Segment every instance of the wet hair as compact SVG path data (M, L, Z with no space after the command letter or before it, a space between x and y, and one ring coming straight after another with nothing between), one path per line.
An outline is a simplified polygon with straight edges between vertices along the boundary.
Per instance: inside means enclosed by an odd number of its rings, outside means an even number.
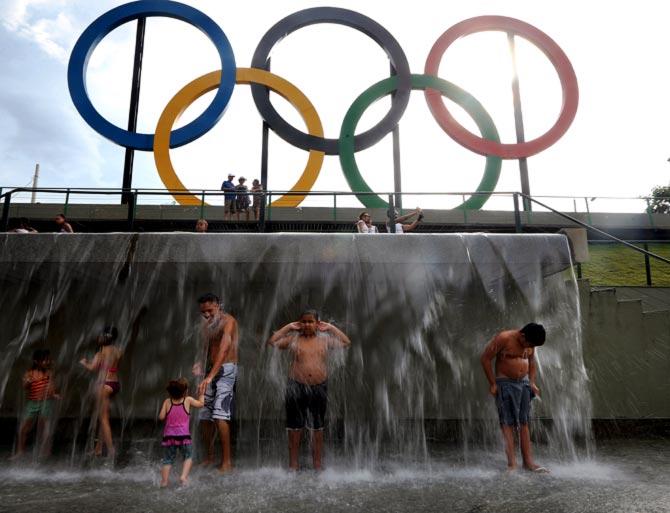
M19 225L23 227L28 227L29 225L29 221L27 218L23 217L19 219Z
M370 214L366 211L362 212L361 212L358 217L359 217L359 220L362 220L363 217L367 215L368 215Z
M56 215L57 219L59 217L63 219L64 220L66 220L66 218L64 214L62 213L60 213Z
M533 347L541 346L544 344L546 337L546 332L544 327L540 324L533 323L529 323L520 330L523 334L527 342Z
M197 300L199 304L210 303L208 302L220 303L220 301L219 297L212 293L206 293L201 296Z
M305 309L301 314L299 318L302 319L303 316L307 315L311 315L316 319L314 320L319 321L319 314L317 310L313 309Z
M36 369L38 367L36 363L41 362L50 358L50 351L47 349L37 349L33 351L32 359L33 361L32 369Z
M118 331L116 327L112 326L107 326L102 330L101 337L101 345L105 346L113 344L118 337Z
M174 380L170 380L166 388L169 395L172 399L180 399L185 396L188 389L188 382L184 377Z

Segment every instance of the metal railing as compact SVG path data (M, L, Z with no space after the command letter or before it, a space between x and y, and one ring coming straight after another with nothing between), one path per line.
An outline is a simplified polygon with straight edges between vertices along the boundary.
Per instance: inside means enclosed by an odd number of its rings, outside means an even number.
M69 207L74 204L71 198L79 196L122 196L128 201L120 206L127 209L127 230L132 231L133 229L140 197L156 197L193 196L197 193L199 197L198 214L200 218L204 217L205 210L211 206L207 204L207 199L238 194L230 191L211 190L191 191L156 189L135 189L127 190L107 188L37 188L17 187L0 194L0 198L4 198L2 217L0 221L0 230L7 230L9 221L10 209L13 197L26 193L54 194L62 196L62 213L67 214ZM332 198L332 221L338 221L338 210L344 207L338 205L338 197L354 198L364 196L375 196L386 197L389 207L397 205L401 196L410 196L425 197L429 196L454 197L465 203L468 197L478 196L513 197L515 192L407 192L403 193L387 192L317 191L283 191L271 190L260 193L262 198L258 221L261 225L261 231L264 231L264 223L272 219L272 210L285 207L272 205L272 200L281 197L299 196ZM468 209L455 207L463 213L463 222L468 223ZM390 222L392 230L395 222L394 209L390 208L391 216ZM254 196L253 191L248 191L244 194ZM450 210L447 206L443 210Z
M644 246L640 247L629 241L626 241L597 228L574 217L554 209L532 197L519 193L514 193L515 213L515 228L518 233L522 232L521 214L518 208L518 197L520 196L527 201L538 205L571 222L603 237L610 241L621 244L635 251L644 255L646 280L648 286L652 286L652 280L650 258L657 260L666 264L670 264L670 260L648 250L648 241L643 242ZM581 266L577 265L578 277L581 278Z
M647 284L652 285L650 258L670 265L670 259L649 251L647 241L626 241L594 226L588 208L588 198L584 198L587 209L588 223L539 201L538 196L528 196L518 192L407 192L403 193L389 192L384 193L339 191L262 191L258 223L259 232L266 231L266 221L272 221L272 210L285 207L272 206L273 197L288 196L332 197L332 221L338 221L338 198L345 197L376 196L386 197L388 204L388 227L391 232L395 232L396 219L396 208L399 198L413 196L423 197L428 196L457 197L465 204L466 198L481 195L511 198L515 231L521 234L524 230L523 217L530 224L532 212L520 210L520 198L526 205L536 205L568 221L608 240L622 245L644 255ZM126 227L127 231L134 231L139 197L194 196L194 192L159 189L137 189L127 190L107 188L39 188L18 187L7 190L0 189L0 199L4 199L0 224L0 231L8 231L12 197L25 193L55 194L63 196L62 211L66 215L73 197L84 196L125 196L127 203L119 206L127 209ZM206 202L207 197L219 197L234 194L229 191L216 191L201 190L199 195L200 203L194 206L198 209L198 218L204 218L205 209L209 207ZM649 207L650 201L655 198L637 198L646 200L650 227L655 228ZM461 208L464 223L468 224L468 208ZM249 191L245 194L252 196L253 192ZM642 248L635 243L643 243ZM556 196L552 198L566 198Z

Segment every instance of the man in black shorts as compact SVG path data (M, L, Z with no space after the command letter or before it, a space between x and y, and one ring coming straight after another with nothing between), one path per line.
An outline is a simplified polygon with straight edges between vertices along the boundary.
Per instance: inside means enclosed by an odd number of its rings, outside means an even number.
M327 361L329 349L348 346L352 343L343 332L331 324L319 320L318 312L311 310L305 310L298 321L289 323L273 334L268 341L269 345L282 349L289 349L293 355L286 392L286 409L289 451L289 468L297 471L299 467L298 460L300 442L303 429L308 427L312 436L312 453L314 470L322 470L323 431L327 404Z

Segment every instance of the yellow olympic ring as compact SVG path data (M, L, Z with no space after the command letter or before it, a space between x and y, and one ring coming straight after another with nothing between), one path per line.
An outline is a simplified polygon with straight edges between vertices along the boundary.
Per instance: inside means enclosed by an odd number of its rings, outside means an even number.
M184 87L168 102L159 119L155 133L153 150L155 163L159 176L169 191L188 192L188 190L179 179L170 159L170 134L175 123L186 109L201 96L219 87L222 71L215 71L204 75L194 80ZM236 68L236 84L247 84L254 83L266 86L282 96L296 108L305 122L309 134L320 137L324 135L321 121L313 105L298 88L286 80L265 70L253 68ZM318 177L325 156L324 152L310 150L308 161L302 174L289 192L301 192L311 190ZM283 195L270 204L275 207L296 207L306 198L305 194ZM176 201L182 205L200 205L202 200L194 195L173 195Z

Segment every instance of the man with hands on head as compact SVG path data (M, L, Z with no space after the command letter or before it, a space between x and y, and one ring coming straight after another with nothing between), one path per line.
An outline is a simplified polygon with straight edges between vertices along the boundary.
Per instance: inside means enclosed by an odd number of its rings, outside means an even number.
M327 382L328 372L327 365L329 349L348 347L351 343L347 335L333 325L319 320L318 312L314 310L305 310L299 320L286 325L274 333L268 341L268 345L284 350L288 349L292 354L285 399L289 455L289 469L298 470L298 459L301 436L304 428L309 429L312 437L312 449L313 465L315 470L322 470L323 431L327 406Z

